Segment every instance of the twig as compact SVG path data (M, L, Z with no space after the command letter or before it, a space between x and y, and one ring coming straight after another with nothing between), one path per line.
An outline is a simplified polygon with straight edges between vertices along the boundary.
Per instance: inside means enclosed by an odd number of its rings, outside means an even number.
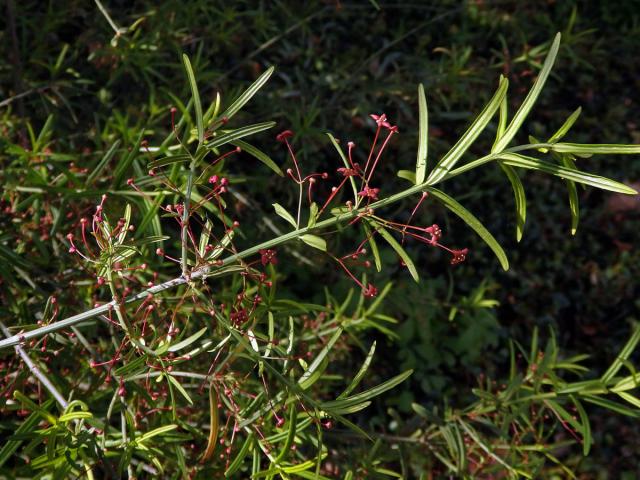
M68 403L58 390L31 359L24 349L19 345L15 345L14 348L28 367L30 371L42 384L50 393L58 403L62 409L67 409ZM0 321L0 328L6 337L10 337L11 336L10 332L3 322Z

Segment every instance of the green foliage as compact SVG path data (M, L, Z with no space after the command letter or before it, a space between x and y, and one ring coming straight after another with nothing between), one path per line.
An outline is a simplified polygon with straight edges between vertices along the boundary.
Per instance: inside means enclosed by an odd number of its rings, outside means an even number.
M38 13L37 5L8 3L23 43L5 42L0 87L4 94L0 238L1 320L11 328L0 344L3 370L0 475L36 478L98 477L246 478L442 478L574 476L581 467L579 456L593 455L601 438L596 407L608 410L607 418L639 416L638 379L633 357L639 338L637 328L620 352L606 351L609 369L588 365L586 355L565 353L551 330L544 350L533 327L526 331L528 350L507 337L504 308L513 308L524 319L535 296L525 290L553 280L536 270L523 274L522 253L509 245L492 215L506 211L497 194L506 176L514 196L517 241L534 241L540 257L564 261L562 243L546 244L536 223L546 205L537 192L555 176L567 187L570 208L548 213L554 218L570 217L571 232L593 234L589 197L596 189L635 195L634 187L613 180L634 169L595 164L592 155L639 154L638 145L600 144L578 132L579 108L555 131L560 112L540 93L560 88L550 69L558 57L590 72L583 50L596 55L609 47L589 43L589 30L574 32L577 14L573 9L561 36L514 54L523 34L478 35L478 31L512 32L494 6L441 4L414 15L389 14L405 7L278 3L267 10L245 2L224 7L170 1L120 9L97 1L90 7L72 3ZM481 282L477 273L491 249L507 272L504 283L522 285L515 298L493 280ZM371 122L363 115L383 108L406 135L387 143L397 132L380 120L369 155ZM493 98L484 102L492 76L478 53L479 44L491 45L491 64L504 70ZM620 271L633 278L635 253L627 252L609 266L605 285ZM462 28L454 40L423 27L460 19ZM423 254L425 244L468 264L437 272L443 254ZM273 142L275 124L295 130L281 151ZM325 44L313 35L319 24L331 30ZM445 241L438 225L423 227L427 215L446 227ZM459 227L469 226L487 246L477 243ZM619 137L598 129L598 137L614 143ZM457 138L450 136L463 122L471 125ZM538 73L533 83L522 74L525 67ZM445 246L451 237L471 249ZM528 82L534 84L522 102L517 99ZM409 187L396 185L396 175L411 182ZM483 42L500 37L501 48ZM519 169L538 172L521 179ZM356 173L335 175L338 166ZM316 176L313 185L299 170ZM499 366L509 357L509 372ZM405 60L416 68L398 68Z

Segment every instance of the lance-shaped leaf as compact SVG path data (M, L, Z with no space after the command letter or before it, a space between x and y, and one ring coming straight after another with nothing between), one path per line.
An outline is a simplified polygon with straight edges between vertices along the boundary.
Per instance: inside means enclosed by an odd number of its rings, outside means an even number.
M581 171L567 168L562 166L549 163L535 158L513 153L504 153L499 156L506 163L513 166L545 172L559 177L605 190L626 194L638 194L635 190L628 186L610 179Z
M372 224L372 226L380 235L395 251L401 259L406 266L415 282L419 282L419 276L416 268L413 262L409 256L404 249L396 240L385 228L378 224Z
M322 409L331 412L333 408L340 410L365 402L393 388L408 378L413 372L413 370L408 370L376 386L357 394L337 400L325 402L321 404Z
M334 333L327 343L315 358L299 379L298 382L302 389L307 389L318 380L326 368L329 363L325 361L328 354L340 337L343 331L342 328L338 328Z
M316 235L308 234L304 234L299 237L303 242L312 247L322 251L326 251L327 249L326 242L323 238Z
M467 223L485 242L492 250L500 262L504 270L508 270L509 264L505 252L490 232L484 227L480 221L465 208L455 200L443 192L434 188L426 188L426 190L445 205L450 210Z
M418 87L419 119L419 127L418 148L416 166L416 174L415 183L419 184L423 183L426 177L428 150L428 112L424 87L421 83Z
M234 145L241 148L241 149L260 161L280 176L285 176L281 170L273 160L265 153L259 149L248 143L241 140L235 140L231 142Z
M586 144L564 143L555 143L549 148L553 151L560 153L570 153L578 155L618 154L640 154L640 145L608 144Z
M429 185L434 185L444 178L466 151L473 143L486 127L500 105L507 92L508 84L508 80L501 76L498 88L495 94L469 128L462 136L454 146L440 161L429 176L426 183Z
M192 95L194 106L197 127L198 149L204 143L204 127L202 107L195 77L189 57L185 54L183 54L183 61L188 77Z
M524 187L517 173L512 167L501 162L499 162L500 167L506 175L511 184L514 196L516 211L516 237L518 242L521 240L526 219L526 197Z
M286 209L279 204L274 202L273 206L277 214L288 222L295 228L297 228L296 220L294 218Z
M92 171L86 179L85 186L90 186L100 175L106 166L111 160L115 154L120 145L121 141L117 139L108 150L98 164Z
M272 66L267 69L258 79L251 84L249 88L242 93L219 117L229 119L233 117L257 92L268 80L274 71L274 67Z
M223 133L217 136L211 141L206 144L206 148L213 149L222 146L228 143L232 143L237 140L244 137L255 134L274 127L276 122L271 121L269 122L264 122L243 127Z
M557 33L552 44L539 75L531 89L502 136L494 146L493 151L498 152L504 150L519 130L540 94L549 75L555 61L560 45L561 34Z
M186 162L191 160L193 158L187 154L179 154L177 155L169 156L160 158L149 162L148 167L152 169L158 168L177 163Z
M553 143L558 142L562 138L563 138L573 125L576 121L580 115L582 110L579 106L567 119L563 124L556 132L548 141L548 143Z

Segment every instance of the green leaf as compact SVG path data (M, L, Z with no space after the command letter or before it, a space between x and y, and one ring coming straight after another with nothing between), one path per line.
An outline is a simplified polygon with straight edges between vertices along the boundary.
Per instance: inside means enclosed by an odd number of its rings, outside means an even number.
M232 143L243 137L249 136L274 127L276 122L271 121L269 122L264 122L243 127L217 135L212 141L208 142L205 146L210 149L218 148L228 143Z
M616 154L640 154L640 145L605 144L586 144L564 143L555 143L549 148L552 150L559 153L570 153L578 155Z
M308 230L309 229L314 227L317 221L318 213L318 206L316 202L312 202L310 206L309 216L307 226Z
M547 173L566 179L592 186L605 190L627 194L638 194L635 190L623 184L607 178L576 170L571 169L539 160L535 158L513 153L503 153L499 156L508 164L517 167L541 171Z
M341 409L361 403L376 397L400 384L410 376L413 372L413 370L408 370L376 386L355 395L332 401L325 402L321 404L322 409L330 412L332 408Z
M80 411L75 411L77 412L72 412L61 415L58 419L59 422L69 422L73 420L82 419L92 418L93 416L92 412Z
M236 455L233 461L230 463L228 468L225 472L225 478L232 478L232 475L241 467L246 456L253 442L253 434L249 434L246 439L242 446Z
M273 203L275 204L272 204L277 214L288 222L295 228L297 228L296 220L294 218L286 209L279 204L277 203Z
M272 66L267 69L258 79L251 84L249 88L242 93L218 118L223 118L230 119L247 103L268 80L274 71L274 67Z
M198 90L194 73L189 58L186 54L183 54L183 61L190 85L193 100L198 134L198 149L204 143L204 128L202 106Z
M297 413L296 406L295 402L291 402L289 406L288 431L287 436L283 445L282 446L278 455L275 459L274 463L278 464L283 460L290 451L295 439L296 430L297 422Z
M631 409L625 405L615 402L609 400L598 396L584 395L584 400L588 402L605 408L611 411L615 412L634 418L640 418L640 410L636 409Z
M184 388L177 379L173 377L170 373L167 373L166 376L167 378L173 385L182 395L187 401L189 404L193 405L193 401L190 396L186 391Z
M298 383L303 389L307 389L313 384L312 379L313 374L317 371L321 373L327 365L325 363L324 368L320 368L328 354L342 334L343 329L339 327L334 333L327 343L318 354L313 361L299 379ZM314 379L316 380L320 377L318 377Z
M304 234L299 237L302 241L308 245L312 246L312 247L322 251L326 251L327 249L326 241L321 237L315 235L309 234Z
M326 133L330 140L332 144L340 156L345 168L350 169L351 167L347 158L339 145L337 141L332 134L328 132ZM358 197L358 189L355 180L352 175L349 179L353 190L354 198L357 199Z
M353 378L347 387L337 398L339 400L344 398L348 396L359 384L364 377L370 365L374 355L376 347L376 342L374 341L364 361L356 375Z
M280 176L284 176L284 174L275 162L265 153L252 145L241 140L235 140L229 143L241 148L242 151L246 152L254 157L260 161Z
M565 182L567 187L569 198L569 203L571 215L571 234L574 235L576 234L579 221L579 199L575 182L571 180L566 180ZM571 170L578 171L573 161L569 158L567 154L560 155L563 166Z
M178 425L174 424L162 426L150 431L145 433L140 437L137 440L138 443L142 443L156 436L165 434L178 428Z
M366 222L362 223L365 233L367 237L367 241L371 249L371 252L374 258L374 262L377 272L380 272L382 268L382 265L378 247L376 242L374 233Z
M443 192L434 188L426 188L426 190L439 200L450 210L467 223L485 242L492 250L500 262L504 271L508 270L509 266L508 260L504 251L490 232L484 227L480 221L465 208L455 200Z
M129 168L139 153L139 149L145 133L145 129L141 129L139 134L134 144L128 154L118 162L114 173L114 177L112 185L115 190L121 185L123 179Z
M499 108L499 120L496 133L496 137L493 145L490 153L494 153L501 137L503 136L506 129L508 118L508 106L507 97L505 96L502 101Z
M451 170L457 162L485 128L500 105L507 92L508 84L508 80L501 76L498 88L495 94L469 128L462 136L454 146L439 162L429 176L426 183L429 185L434 185L444 178Z
M591 428L589 418L586 412L581 403L575 396L571 395L570 397L576 408L578 412L582 426L583 444L583 455L586 456L588 455L593 441L591 433Z
M426 177L428 150L428 112L425 93L423 84L419 84L418 89L419 117L419 127L418 148L416 165L415 180L415 184L422 184Z
M104 169L111 160L115 154L120 145L121 141L120 140L116 140L105 154L96 167L92 171L86 179L85 186L90 186L100 175Z
M552 44L545 60L542 68L534 84L499 141L494 146L493 151L498 152L503 151L511 141L522 125L528 114L537 100L549 75L554 63L560 46L561 34L557 33Z
M548 141L548 143L554 143L563 138L573 125L580 115L582 110L579 106L567 119L564 123Z
M623 365L628 359L635 349L640 341L640 324L635 324L633 333L617 357L601 378L601 380L604 384L608 384L618 372ZM614 388L618 388L622 382L620 382Z
M169 156L160 158L149 162L148 167L152 169L158 168L177 163L188 162L186 161L191 161L191 156L187 154L179 154L177 155Z
M33 412L27 417L13 433L17 436L19 435L28 434L37 427L41 420L41 414L37 412ZM2 467L13 455L23 442L20 440L6 440L0 451L0 467ZM50 398L41 407L45 412L53 405L54 401Z
M411 275L415 282L419 282L419 276L416 268L413 262L402 246L398 243L395 239L385 228L378 224L372 224L373 227L380 235L395 251L402 260L408 269Z
M412 171L406 170L401 170L397 172L397 176L406 180L407 180L413 184L417 184L417 180L416 173Z
M526 197L523 185L515 170L511 166L507 165L500 161L499 160L499 165L506 175L511 184L513 190L516 210L516 238L519 243L521 240L526 219Z
M194 334L183 340L175 344L170 346L168 349L169 352L175 352L187 347L193 343L201 337L208 329L208 327L204 327Z

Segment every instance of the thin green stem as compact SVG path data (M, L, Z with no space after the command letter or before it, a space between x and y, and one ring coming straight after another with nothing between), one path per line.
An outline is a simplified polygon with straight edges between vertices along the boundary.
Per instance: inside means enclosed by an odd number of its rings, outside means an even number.
M188 174L187 181L186 192L183 206L184 208L182 218L182 231L181 235L182 253L181 262L182 274L185 278L188 274L188 233L190 201L192 193L193 184L193 180L195 173L195 168L196 164L195 160L191 160L190 169Z

